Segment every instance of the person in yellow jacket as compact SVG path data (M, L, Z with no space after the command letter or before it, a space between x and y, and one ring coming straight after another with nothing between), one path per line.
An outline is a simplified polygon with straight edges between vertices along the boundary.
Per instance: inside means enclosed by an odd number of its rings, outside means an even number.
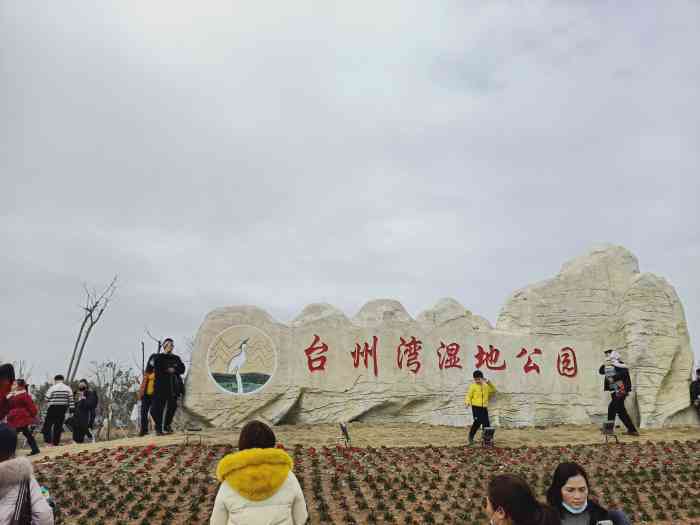
M155 384L155 372L145 372L139 390L138 397L141 402L140 413L140 436L148 435L148 417L152 402Z
M297 479L292 471L293 461L283 449L275 448L276 438L271 428L260 421L251 421L244 426L239 437L239 452L227 455L218 464L216 474L221 484L215 500L213 511L210 520L210 525L302 525L306 523L308 516L304 495Z
M473 422L469 434L469 444L474 443L474 438L480 426L490 427L488 408L489 397L496 392L496 388L489 380L485 379L483 374L480 370L476 370L473 374L474 381L470 386L465 396L465 405L472 408Z

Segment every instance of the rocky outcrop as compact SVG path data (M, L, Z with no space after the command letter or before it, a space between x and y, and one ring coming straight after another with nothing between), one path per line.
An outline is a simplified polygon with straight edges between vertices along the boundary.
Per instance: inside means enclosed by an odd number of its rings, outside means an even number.
M598 352L609 347L617 350L631 367L634 394L627 402L636 413L642 427L653 427L676 422L691 422L693 413L688 408L688 387L693 359L683 307L673 287L662 278L648 273L640 273L637 259L623 247L604 245L565 264L555 278L515 291L503 308L496 324L497 330L544 336L568 336L591 341Z
M623 248L607 246L565 264L558 276L515 292L503 308L495 328L453 299L446 298L414 318L395 300L368 301L352 319L330 304L310 304L289 324L279 323L263 310L248 306L220 308L207 315L197 335L185 402L187 408L217 427L230 427L256 416L274 423L314 423L340 421L399 421L466 426L472 419L462 400L475 368L480 368L500 390L491 408L492 419L501 426L513 426L600 422L606 418L607 399L598 370L604 348L616 348L631 365L636 395L627 402L644 427L681 422L689 416L687 392L692 356L682 307L671 285L651 274L640 274L635 257Z

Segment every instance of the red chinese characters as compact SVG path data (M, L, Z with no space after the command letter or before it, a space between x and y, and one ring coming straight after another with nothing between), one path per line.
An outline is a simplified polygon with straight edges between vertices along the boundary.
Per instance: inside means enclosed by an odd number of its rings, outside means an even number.
M353 364L354 368L358 368L361 358L363 359L365 368L368 369L368 363L370 356L372 359L373 367L373 371L375 378L378 374L377 359L377 343L378 339L377 336L373 336L371 347L369 343L365 342L363 346L358 343L355 344L355 350L351 352L353 359Z
M557 372L562 376L572 378L577 376L577 364L576 355L574 349L570 347L564 347L559 352L556 363L557 367Z
M460 358L458 354L461 346L455 342L446 345L441 340L441 344L437 351L439 369L441 370L451 368L457 368L462 369L462 365L460 363Z
M485 364L488 370L506 370L506 363L504 360L499 366L498 362L500 358L500 350L492 345L489 345L489 352L485 351L481 345L477 345L478 350L474 357L476 358L475 368L480 369Z
M422 341L418 340L413 336L408 342L402 337L400 338L401 342L397 347L396 351L397 361L397 365L399 369L403 369L404 361L407 369L416 375L421 367L419 351L422 350Z
M324 354L328 351L328 346L322 341L318 335L314 335L314 339L311 345L304 350L307 358L307 365L309 372L325 371L325 369L327 358Z
M542 350L538 348L534 348L530 353L523 347L515 357L520 358L527 355L527 363L523 366L523 370L527 373L534 371L540 375L540 368L538 364L533 361L533 356L542 354Z

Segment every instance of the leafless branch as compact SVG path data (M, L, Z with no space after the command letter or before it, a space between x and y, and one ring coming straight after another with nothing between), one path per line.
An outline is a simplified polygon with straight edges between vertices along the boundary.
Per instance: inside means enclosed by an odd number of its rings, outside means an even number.
M84 315L74 347L69 364L68 371L66 378L69 382L75 380L80 363L87 341L92 330L104 313L110 302L116 290L116 285L118 277L116 274L99 296L95 288L91 291L85 283L83 283L86 299L84 310Z

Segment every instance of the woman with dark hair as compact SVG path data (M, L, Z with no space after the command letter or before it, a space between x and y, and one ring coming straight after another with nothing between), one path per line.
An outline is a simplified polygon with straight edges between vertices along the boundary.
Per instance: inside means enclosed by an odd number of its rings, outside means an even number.
M491 525L560 525L560 520L555 510L537 500L528 484L518 476L506 474L495 476L489 483L486 501L486 512L490 520Z
M589 497L589 484L588 477L582 466L572 462L560 463L554 472L552 482L546 494L548 504L558 510L563 525L595 525L602 521L609 520L615 525L629 525L629 521L624 513L620 511L607 510Z
M37 408L27 389L26 382L22 379L17 379L11 392L7 399L9 410L6 418L7 424L25 436L27 443L31 449L30 455L35 455L41 453L30 427L33 425L38 412Z
M274 433L270 427L260 421L251 421L244 426L239 437L239 451L224 457L218 464L216 474L221 484L215 500L210 525L303 525L309 517L303 493L297 479L292 471L293 461L285 451L275 447L276 441Z

